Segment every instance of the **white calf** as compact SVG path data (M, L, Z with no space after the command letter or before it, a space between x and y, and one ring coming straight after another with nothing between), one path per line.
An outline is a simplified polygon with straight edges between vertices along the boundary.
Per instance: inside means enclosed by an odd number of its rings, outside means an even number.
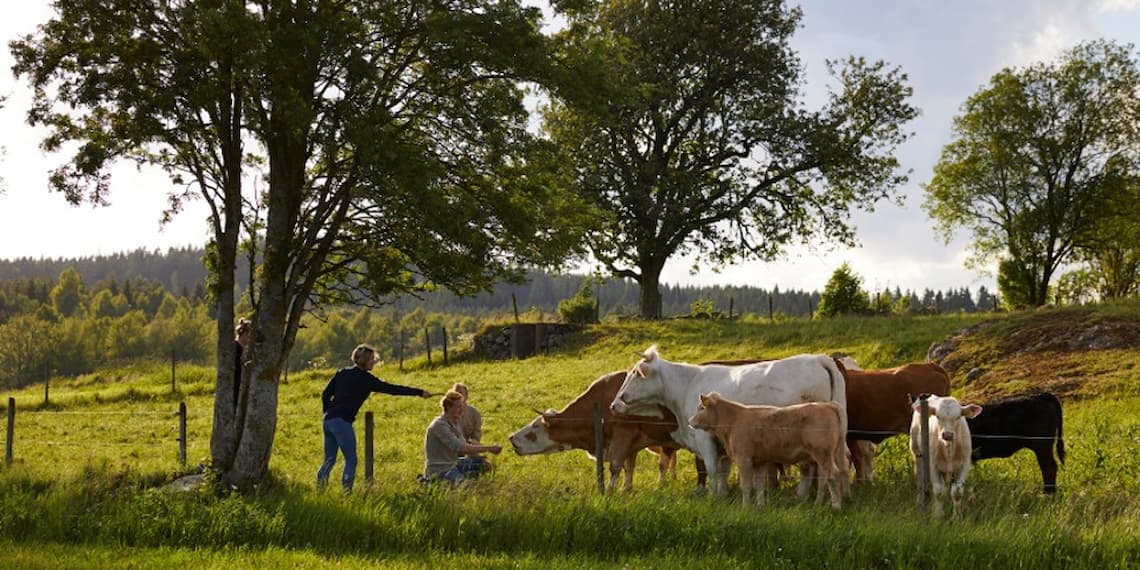
M971 467L970 457L972 450L970 431L965 418L972 418L981 413L982 407L976 404L962 405L953 397L932 396L928 399L930 414L928 418L930 455L927 459L932 482L933 513L937 516L942 516L941 497L949 486L953 507L953 514L957 516L966 479ZM921 432L920 401L916 400L913 405L910 441L912 455L915 459L915 470L920 502L923 491L920 475Z

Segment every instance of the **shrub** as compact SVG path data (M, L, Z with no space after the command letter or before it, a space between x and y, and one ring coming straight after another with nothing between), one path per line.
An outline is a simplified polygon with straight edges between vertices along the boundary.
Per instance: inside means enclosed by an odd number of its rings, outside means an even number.
M560 301L557 308L560 319L565 323L584 324L596 322L597 302L589 285L585 283L574 297Z

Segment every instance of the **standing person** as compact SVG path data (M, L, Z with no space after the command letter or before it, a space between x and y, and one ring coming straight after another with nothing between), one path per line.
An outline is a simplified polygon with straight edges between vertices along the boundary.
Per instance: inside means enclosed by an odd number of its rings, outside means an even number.
M417 396L425 398L433 397L431 393L425 390L387 383L374 376L371 371L379 359L374 348L362 343L354 349L351 355L354 365L340 370L332 377L323 392L321 398L324 415L323 427L324 439L324 460L317 474L317 487L324 488L335 463L338 449L344 455L345 465L341 481L343 489L348 493L352 490L357 463L356 438L352 424L360 408L373 391L398 396Z
M450 389L462 395L465 406L458 423L466 442L477 444L481 442L482 434L482 420L480 412L470 404L468 388L462 383L457 383Z
M502 450L501 445L487 445L467 443L458 424L466 406L463 396L458 391L450 390L439 400L443 412L429 424L425 434L425 464L423 481L443 480L455 484L465 479L476 477L487 470L489 465L484 459L470 455L486 452L498 455ZM460 458L461 453L469 456Z
M235 328L234 348L235 352L234 372L233 395L233 405L235 412L239 407L239 400L243 376L244 360L244 353L249 344L252 325L248 319L241 318Z

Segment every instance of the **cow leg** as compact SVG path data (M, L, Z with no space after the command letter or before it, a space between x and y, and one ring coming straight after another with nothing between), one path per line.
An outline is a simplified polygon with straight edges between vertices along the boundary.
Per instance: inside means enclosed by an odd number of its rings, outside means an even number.
M628 492L632 490L633 474L636 462L636 452L631 450L632 442L629 437L621 437L615 432L606 451L610 464L611 476L609 486L610 493L616 490L618 478L624 467L625 473L625 479L623 489Z
M622 467L624 474L623 490L626 492L631 492L633 487L633 478L636 465L637 452L627 453ZM611 492L616 485L617 477L615 473L611 479Z
M850 490L849 469L848 467L851 463L852 452L847 444L846 439L840 436L838 445L833 456L833 463L837 467L838 471L834 473L833 479L839 483L841 494L845 496L849 494ZM823 481L819 482L822 486Z
M964 494L964 490L966 479L971 467L969 460L964 462L951 486L950 491L952 503L952 514L956 517L959 513L961 500Z
M817 471L814 462L803 462L798 465L800 473L800 480L798 484L796 493L798 498L803 499L807 497L811 490L817 476Z
M751 498L752 488L754 484L754 466L751 458L739 456L733 458L737 464L739 478L742 495L742 507L747 508L751 505ZM762 485L758 492L758 499L760 506L763 506L764 496L764 489Z
M704 488L706 485L708 477L707 469L703 461L699 455L694 458L697 475L697 484L698 488Z
M708 472L709 487L712 492L723 497L727 492L728 469L720 465L718 449L716 443L711 434L698 430L696 436L695 451L703 461Z
M847 442L851 458L850 463L854 466L856 482L873 482L873 465L874 449L873 444L864 440L857 440L848 438Z
M946 492L947 488L944 478L944 474L940 472L932 470L932 486L931 493L932 511L935 517L941 517L943 513L941 501L942 495Z
M760 466L763 476L763 483L766 489L774 489L778 488L781 470L780 469L780 464L769 462L768 463L764 463Z
M664 484L667 475L671 472L675 475L675 468L677 456L677 451L675 448L663 447L659 447L658 462L659 480L659 484Z
M841 507L844 490L839 476L840 472L834 460L834 454L827 454L821 455L817 458L817 470L820 478L817 482L818 488L816 504L822 503L825 493L829 494L831 498L831 507L838 511Z
M1056 490L1056 478L1058 469L1058 465L1052 453L1052 441L1048 441L1046 446L1036 446L1033 450L1036 456L1043 480L1043 492L1047 494L1053 494Z

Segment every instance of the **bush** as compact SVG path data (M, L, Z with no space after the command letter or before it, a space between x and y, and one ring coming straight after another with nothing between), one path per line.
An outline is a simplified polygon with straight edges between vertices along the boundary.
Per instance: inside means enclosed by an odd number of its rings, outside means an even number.
M832 275L825 287L820 299L817 315L823 317L831 317L843 314L867 312L870 308L869 295L861 289L861 278L854 274L848 264L844 262Z
M596 322L597 302L590 287L585 283L574 297L560 301L557 308L559 316L562 322L576 324L586 324Z

